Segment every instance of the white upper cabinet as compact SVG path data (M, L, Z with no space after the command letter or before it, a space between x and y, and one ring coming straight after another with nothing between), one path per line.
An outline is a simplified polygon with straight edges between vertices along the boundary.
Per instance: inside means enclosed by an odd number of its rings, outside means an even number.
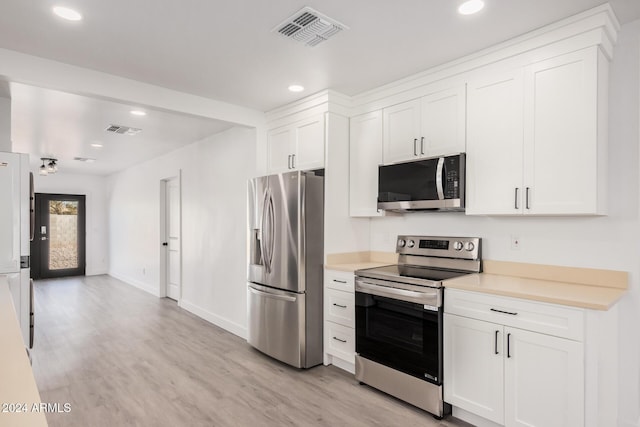
M523 107L522 84L522 74L519 70L500 75L492 74L468 83L467 108L468 120L467 124L466 189L466 214L515 214L522 211L521 197L523 157L522 115Z
M408 160L419 157L420 114L420 100L414 100L383 109L383 125L384 129L383 146L384 151L383 158L385 164Z
M465 85L462 85L423 97L421 101L421 154L427 157L465 152L466 142L466 127L465 123L466 113Z
M598 72L605 73L606 67L598 68L598 50L594 48L576 52L533 64L525 70L525 121L524 125L525 151L524 174L525 202L525 212L533 214L598 214L598 199L604 189L599 189L598 175L604 175L599 163L598 152L606 142L599 140L599 121L603 120L598 115ZM607 97L601 100L606 106ZM609 84L606 80L601 86Z
M295 126L296 134L296 149L295 156L293 160L293 169L304 170L318 169L324 167L325 139L325 115L321 114L313 117L300 123Z
M349 170L350 216L355 217L362 216L366 217L383 215L377 210L378 182L378 167L382 162L382 146L383 134L382 111L378 110L373 112L350 118L350 147Z
M467 214L593 215L605 213L606 147L606 113L607 62L596 46L562 55L520 68L507 77L501 76L470 82L468 87L467 134Z
M268 173L278 173L296 170L307 170L324 168L325 136L325 119L324 114L320 114L271 131L268 134Z
M463 152L465 151L465 85L460 85L455 87L435 92L418 99L412 100L383 109L383 163L388 164L427 157Z

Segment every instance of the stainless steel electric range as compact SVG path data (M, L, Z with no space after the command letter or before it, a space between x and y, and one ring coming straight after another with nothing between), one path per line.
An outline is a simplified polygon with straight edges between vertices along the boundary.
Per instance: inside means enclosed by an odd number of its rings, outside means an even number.
M414 236L398 236L396 250L399 255L398 264L356 271L355 291L356 307L356 377L359 381L406 401L431 413L440 418L450 413L450 406L443 401L443 357L442 353L443 341L443 284L448 279L467 274L481 271L481 238Z

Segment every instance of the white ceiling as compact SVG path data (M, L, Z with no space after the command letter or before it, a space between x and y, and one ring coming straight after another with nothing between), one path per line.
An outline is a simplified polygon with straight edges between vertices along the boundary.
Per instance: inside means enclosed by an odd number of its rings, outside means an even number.
M106 175L176 149L231 127L232 125L224 122L163 111L143 108L147 115L143 117L131 115L130 111L137 107L120 103L19 84L11 82L10 87L12 99L12 131L13 151L30 154L32 169L41 165L40 157L53 157L59 159L59 171L67 173L86 173ZM104 130L111 124L140 128L141 132L133 136L111 133ZM97 162L89 163L77 161L74 157L94 158ZM94 148L90 144L102 144L103 148Z
M306 0L253 1L153 0L1 0L0 5L0 47L104 72L184 92L265 111L327 88L349 95L354 95L476 51L601 4L602 0L485 0L486 8L477 15L462 17L455 12L460 0ZM65 146L65 155L90 156L84 145L99 135L105 121L136 125L132 117L127 117L128 107L112 103L19 86L12 86L14 121L13 141L30 149L49 150L59 155L58 141L74 141L73 149ZM304 6L309 6L351 28L312 49L270 32L274 27ZM147 134L176 136L184 144L206 132L225 127L225 123L180 116L171 121L167 112L161 121L146 116L148 126L142 126ZM640 0L612 0L611 4L622 24L640 18ZM52 5L60 3L79 10L85 17L81 22L65 22L51 14ZM292 94L285 89L292 83L298 83L307 87L303 94ZM194 134L178 134L195 123ZM124 157L123 153L113 151L109 158ZM64 102L64 110L54 104ZM157 151L144 149L149 155ZM81 120L86 114L90 121Z

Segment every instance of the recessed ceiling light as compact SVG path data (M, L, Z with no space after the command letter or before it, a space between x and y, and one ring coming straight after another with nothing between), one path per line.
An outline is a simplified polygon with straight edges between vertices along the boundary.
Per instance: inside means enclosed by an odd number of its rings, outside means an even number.
M91 147L96 148L102 148L103 146L103 144L97 143L93 143L92 142Z
M58 16L64 19L72 21L78 21L82 20L82 15L75 10L65 7L57 6L53 8L53 12Z
M138 116L145 116L148 114L144 111L140 110L132 110L131 109L130 114Z
M292 92L300 92L304 91L304 87L300 85L295 84L288 86L288 90Z
M484 8L484 0L469 0L459 5L458 12L463 15L468 15L473 14L478 12Z

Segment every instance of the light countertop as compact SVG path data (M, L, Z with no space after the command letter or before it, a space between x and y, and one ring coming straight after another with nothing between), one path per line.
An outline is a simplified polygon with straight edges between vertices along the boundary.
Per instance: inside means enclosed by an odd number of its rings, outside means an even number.
M358 269L373 268L397 263L397 254L393 253L379 252L355 252L351 253L331 254L327 256L327 262L324 267L327 269L354 273Z
M510 276L504 276L481 273L479 274L472 274L448 280L444 283L446 288L459 289L519 298L564 305L599 310L608 310L624 295L625 291L620 289L532 279Z
M13 304L12 296L5 276L0 276L0 404L20 404L20 410L26 408L26 412L15 412L15 407L0 408L0 426L24 427L44 427L48 426L44 412L34 412L34 405L38 408L41 400L25 348ZM5 413L4 409L12 409Z

